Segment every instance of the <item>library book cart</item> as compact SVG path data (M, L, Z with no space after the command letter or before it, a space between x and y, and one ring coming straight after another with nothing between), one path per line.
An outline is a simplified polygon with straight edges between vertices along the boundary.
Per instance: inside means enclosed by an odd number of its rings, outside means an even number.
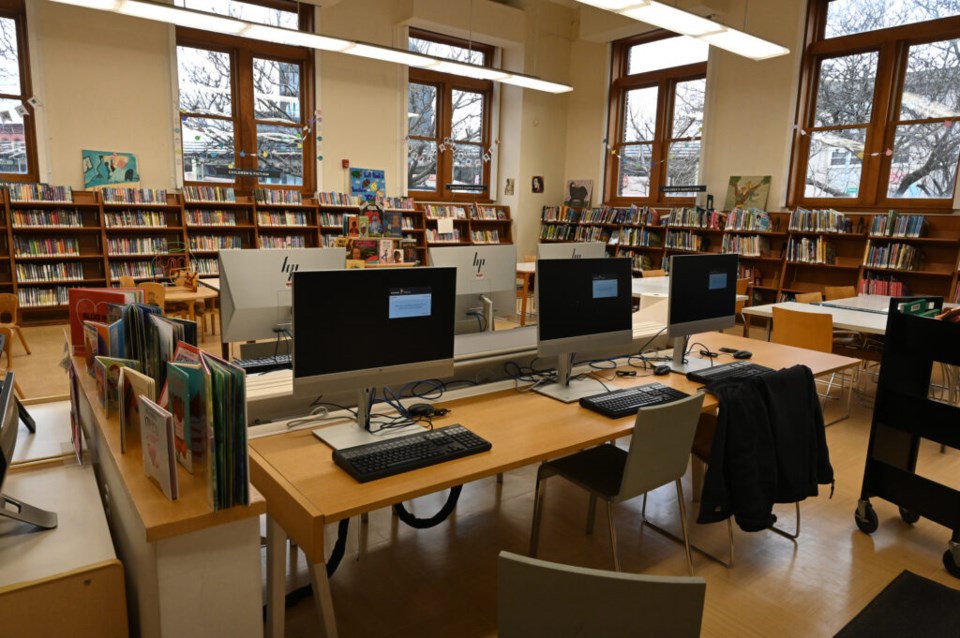
M960 323L939 320L901 310L906 305L942 308L943 297L928 297L920 301L916 298L892 298L890 307L862 487L855 515L856 526L865 533L871 534L878 529L878 517L869 500L875 496L898 505L902 519L911 525L923 516L952 530L952 537L943 556L944 566L951 575L960 579L960 492L915 473L921 439L927 439L952 448L960 448L960 406L931 398L930 383L934 366L939 363L954 366L960 365Z

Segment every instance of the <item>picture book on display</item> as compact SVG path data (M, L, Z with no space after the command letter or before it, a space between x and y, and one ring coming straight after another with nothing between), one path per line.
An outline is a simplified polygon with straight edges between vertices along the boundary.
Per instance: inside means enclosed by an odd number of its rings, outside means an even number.
M190 472L194 472L203 466L207 449L209 412L207 406L210 389L210 377L201 362L171 361L168 365L167 381L169 409L174 418L176 460Z
M398 238L402 236L402 213L399 211L386 211L382 213L383 225L383 235L385 236Z
M383 239L379 241L379 264L390 264L403 263L403 255L402 251L398 249L392 239Z
M360 236L360 229L357 215L348 213L343 215L344 231L347 236L354 237Z
M124 367L120 369L119 384L119 398L118 407L120 415L121 452L126 452L128 445L128 438L131 432L139 433L140 423L140 398L145 397L153 402L156 398L155 384L153 379L130 367Z
M383 223L380 211L375 208L368 208L361 213L362 217L366 219L366 233L362 232L365 223L361 221L361 235L374 236L381 236L383 233Z
M203 352L201 363L210 383L206 389L209 450L207 468L209 497L214 510L249 504L249 474L246 419L245 371L226 361Z
M134 360L100 356L96 356L94 366L98 394L105 416L109 416L113 411L118 409L119 401L120 374L123 367L129 367L136 370L140 370L140 363Z
M149 399L141 397L140 404L140 425L141 447L145 474L156 483L169 499L174 500L179 497L178 480L174 457L173 422L171 414Z
M128 304L142 300L142 291L133 289L83 288L69 288L68 293L68 299L70 322L71 345L80 346L84 344L83 335L83 322L87 320L101 322L107 322L110 304Z

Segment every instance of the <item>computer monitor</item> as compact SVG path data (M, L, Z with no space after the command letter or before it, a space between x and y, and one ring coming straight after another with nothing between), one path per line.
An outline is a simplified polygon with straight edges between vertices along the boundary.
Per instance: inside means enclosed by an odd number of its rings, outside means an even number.
M606 257L606 245L602 242L556 242L558 243L538 244L537 249L537 259L592 258L599 258Z
M736 284L738 273L738 258L736 254L672 255L670 267L668 307L668 337L673 340L673 358L669 365L674 372L684 373L712 365L709 360L691 359L685 362L686 337L700 332L724 329L735 325Z
M415 267L306 272L295 273L293 288L294 330L293 374L295 395L313 395L350 390L358 390L358 423L368 431L371 392L377 387L429 378L453 376L453 367L456 272L454 268Z
M40 509L3 494L2 490L5 478L14 456L20 419L19 413L14 393L14 372L8 371L2 382L2 389L0 389L0 517L5 517L46 529L56 528L58 523L56 513Z
M538 259L536 293L538 313L537 334L538 354L542 356L557 355L557 382L536 387L536 391L565 402L571 402L588 395L604 392L602 385L591 380L571 380L572 355L577 351L622 348L625 353L632 345L632 317L631 260L624 258Z
M494 331L494 317L516 314L516 246L511 244L499 245L442 247L431 247L429 253L431 265L437 267L453 267L457 268L456 325L456 333Z
M232 249L219 251L221 338L222 342L246 341L275 338L290 327L293 272L344 269L346 256L344 247L324 247L319 248L257 249Z

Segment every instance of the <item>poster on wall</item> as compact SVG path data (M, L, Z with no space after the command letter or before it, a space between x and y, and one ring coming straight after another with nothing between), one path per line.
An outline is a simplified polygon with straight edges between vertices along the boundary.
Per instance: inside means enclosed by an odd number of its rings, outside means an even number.
M385 171L374 169L350 168L350 186L352 195L359 195L364 201L375 202L377 198L385 196Z
M590 207L593 185L593 180L568 180L564 205L579 208Z
M731 176L729 182L723 210L730 211L737 207L766 209L771 183L771 176Z
M82 150L82 164L84 179L84 187L88 190L97 190L107 187L138 187L140 182L137 157L130 153L104 151Z

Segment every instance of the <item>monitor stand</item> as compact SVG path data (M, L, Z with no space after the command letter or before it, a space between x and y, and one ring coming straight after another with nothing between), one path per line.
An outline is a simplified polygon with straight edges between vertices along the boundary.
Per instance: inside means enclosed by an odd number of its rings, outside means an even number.
M571 379L573 353L562 353L557 356L557 381L538 385L531 388L536 392L565 403L575 402L584 397L600 394L606 392L606 388L598 381L592 378L582 379Z
M57 513L35 507L0 493L0 517L4 517L39 527L43 529L52 529L57 527L58 523Z
M702 370L711 367L713 364L710 359L698 359L688 358L684 363L684 354L686 350L687 341L687 337L676 337L672 339L673 347L672 359L667 363L673 373L686 374L692 371Z
M376 388L371 387L357 390L357 417L355 422L350 422L337 425L330 425L314 429L313 434L333 449L342 449L379 441L389 438L419 432L423 430L422 426L415 424L402 427L395 427L374 433L370 431L370 413L371 397L375 394Z
M487 332L491 332L495 330L494 319L494 308L492 300L482 294L480 298L482 305L482 312L485 326L484 331Z

